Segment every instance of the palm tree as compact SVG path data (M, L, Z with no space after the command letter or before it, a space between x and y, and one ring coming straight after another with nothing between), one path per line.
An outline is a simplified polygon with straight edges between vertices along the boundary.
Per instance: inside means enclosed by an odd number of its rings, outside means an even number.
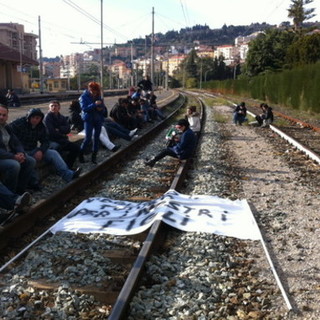
M288 16L289 18L293 18L293 22L295 31L301 31L302 26L303 22L312 18L316 15L314 14L315 8L306 9L305 6L313 2L315 0L291 0L292 4L291 4L289 9L288 10Z

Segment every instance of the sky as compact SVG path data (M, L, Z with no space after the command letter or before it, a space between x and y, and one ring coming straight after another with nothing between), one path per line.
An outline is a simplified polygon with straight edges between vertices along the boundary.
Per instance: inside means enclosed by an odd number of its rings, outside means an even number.
M82 52L101 47L101 39L103 39L104 46L116 43L124 43L134 38L142 38L152 33L152 25L154 25L154 32L180 31L180 29L197 25L206 25L213 29L220 28L224 25L249 25L256 22L261 23L278 24L284 21L290 21L287 10L292 2L291 0L111 0L0 0L0 23L10 22L23 24L26 32L38 35L40 29L42 54L43 57L54 57L78 52ZM308 21L320 21L320 0L315 0L306 8L315 8L316 16ZM151 14L154 8L154 15Z

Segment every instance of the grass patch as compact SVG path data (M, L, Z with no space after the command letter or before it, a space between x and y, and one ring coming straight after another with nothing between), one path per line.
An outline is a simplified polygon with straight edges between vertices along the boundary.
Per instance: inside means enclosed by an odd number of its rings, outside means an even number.
M226 123L230 121L230 118L226 115L225 115L218 113L214 113L213 118L214 121L220 123Z

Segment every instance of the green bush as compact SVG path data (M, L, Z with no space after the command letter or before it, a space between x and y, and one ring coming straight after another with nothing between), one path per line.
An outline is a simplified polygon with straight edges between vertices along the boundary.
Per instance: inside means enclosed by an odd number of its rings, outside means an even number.
M319 88L320 78L320 62L315 64L311 64L280 72L273 72L269 71L252 78L236 80L214 81L207 82L204 87L213 91L223 94L229 94L252 98L263 101L270 104L277 104L290 107L301 110L310 111L320 113L320 92Z

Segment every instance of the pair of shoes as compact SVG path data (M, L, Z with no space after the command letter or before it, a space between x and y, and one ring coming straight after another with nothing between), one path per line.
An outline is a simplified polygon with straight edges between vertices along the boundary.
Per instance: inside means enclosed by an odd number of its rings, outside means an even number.
M122 146L120 145L116 145L112 148L114 149L111 149L112 152L116 152L118 150L120 150L118 149Z
M154 159L150 159L152 160L146 160L144 163L145 165L150 167L154 167L154 166L156 162Z
M74 172L72 179L72 180L77 179L80 175L82 171L82 168L80 167L78 167Z
M138 129L138 128L131 130L129 134L130 137L133 137Z
M16 199L14 209L16 212L20 212L25 210L25 209L31 205L32 197L30 193L28 192L26 192L24 193Z

